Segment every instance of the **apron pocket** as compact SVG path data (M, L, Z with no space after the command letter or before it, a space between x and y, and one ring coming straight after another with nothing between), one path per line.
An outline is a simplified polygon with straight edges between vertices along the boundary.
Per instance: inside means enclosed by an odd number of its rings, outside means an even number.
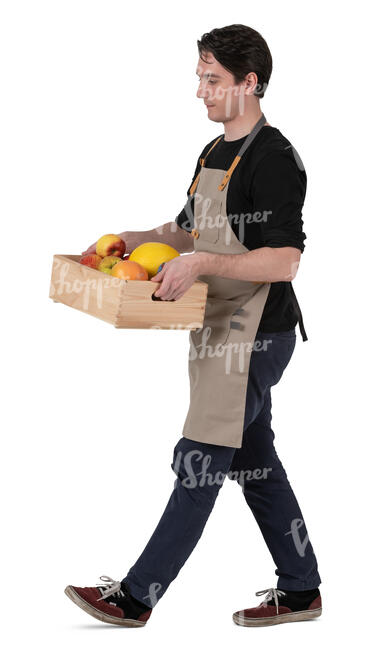
M251 332L257 331L262 312L266 301L267 290L265 286L270 287L269 283L260 283L252 289L251 295L241 296L230 301L234 304L234 309L231 315L227 335L224 344L235 341L253 342L251 336ZM232 331L246 332L240 336L236 332L234 337ZM257 295L261 292L261 298Z
M207 299L202 329L192 330L190 333L192 341L196 348L201 348L207 346L214 347L217 345L222 345L227 341L231 325L232 315L238 307L233 300L208 297Z

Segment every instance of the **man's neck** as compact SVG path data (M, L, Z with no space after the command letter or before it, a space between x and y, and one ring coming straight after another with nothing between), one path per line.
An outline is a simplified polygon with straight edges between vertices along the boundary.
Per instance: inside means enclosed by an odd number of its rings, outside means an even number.
M262 112L259 106L254 109L237 116L231 120L224 122L224 141L231 141L236 140L248 135L261 116Z

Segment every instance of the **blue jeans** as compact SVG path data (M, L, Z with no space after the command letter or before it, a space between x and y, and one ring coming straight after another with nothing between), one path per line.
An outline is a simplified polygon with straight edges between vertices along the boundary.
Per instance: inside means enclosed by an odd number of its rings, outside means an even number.
M197 442L183 437L175 445L171 467L177 476L173 491L161 519L142 553L125 578L131 593L135 598L153 607L163 595L190 555L198 541L213 507L220 488L226 477L239 483L245 499L257 522L276 566L277 587L284 590L306 590L318 587L321 581L317 568L317 562L307 532L301 511L284 469L274 447L274 433L271 427L271 387L278 383L293 353L296 340L295 329L287 332L267 333L257 332L256 345L251 355L246 398L244 428L241 449Z

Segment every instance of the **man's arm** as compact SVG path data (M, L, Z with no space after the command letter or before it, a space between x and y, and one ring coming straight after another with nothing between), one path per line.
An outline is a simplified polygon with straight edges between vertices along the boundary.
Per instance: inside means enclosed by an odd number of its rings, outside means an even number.
M190 208L187 214L185 207L183 209L174 221L168 222L154 229L146 231L127 231L119 234L126 241L126 253L131 252L136 246L149 241L155 241L165 243L172 246L180 253L194 252L194 244L192 235L190 233L193 226L191 216L194 204L194 200L192 196L190 203ZM214 139L203 149L197 161L196 168L189 187L187 190L187 201L189 197L190 188L200 169L200 158L204 156L205 151L210 148L215 139Z
M155 296L160 297L165 300L177 300L189 289L199 276L208 274L255 282L267 282L290 281L295 277L301 253L299 249L292 247L271 248L265 247L240 254L216 254L200 251L187 255L174 258L167 263L160 272L151 278L152 281L161 282L161 286L155 291Z
M297 272L301 255L301 251L296 248L287 246L287 247L276 248L264 247L241 254L217 254L200 251L194 255L198 258L198 264L199 274L205 274L256 282L272 282L289 281L293 280Z
M223 255L201 252L202 258L199 262L201 273L257 282L288 282L294 279L299 265L301 253L304 249L304 240L306 236L303 232L301 214L306 191L306 172L299 168L291 150L286 149L282 151L273 151L261 161L251 181L249 192L251 203L255 214L267 215L260 223L260 229L263 246L238 255Z
M135 248L141 244L148 242L159 242L167 244L171 246L181 253L194 251L193 239L192 235L179 226L176 222L172 221L164 224L153 229L144 231L127 231L120 233L120 237L126 242L126 253L130 253Z
M179 226L176 222L172 221L164 224L152 230L140 231L126 231L118 234L125 241L126 247L126 253L130 253L138 246L147 242L158 242L165 243L176 249L179 253L190 252L194 250L193 238L191 234ZM93 253L96 251L96 242L86 250L82 252L82 255Z
M194 208L194 200L192 196L190 203L190 208L187 214L185 207L183 209L174 221L168 222L154 229L146 231L126 231L119 234L126 241L126 253L131 252L136 246L149 241L155 241L165 243L172 246L180 253L194 252L194 244L192 235L190 233L192 228L194 227L192 223L193 219L192 212ZM216 139L215 137L202 151L197 161L195 170L191 182L187 191L187 201L189 197L190 188L193 182L200 170L200 158L204 156L206 151L212 146Z

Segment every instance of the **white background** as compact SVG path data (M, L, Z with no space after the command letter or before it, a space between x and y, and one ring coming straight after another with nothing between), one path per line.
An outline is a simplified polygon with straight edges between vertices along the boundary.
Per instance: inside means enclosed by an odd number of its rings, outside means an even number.
M376 541L373 534L376 516L376 318L374 314L376 266L377 174L375 32L372 2L199 2L33 1L1 2L0 30L1 92L1 189L2 322L3 434L2 461L2 635L9 635L7 647L71 648L129 647L149 648L157 642L169 648L249 646L266 643L317 648L335 636L339 644L354 646L375 625ZM188 332L121 330L48 299L53 253L79 253L104 233L148 229L174 219L183 206L198 155L206 143L223 131L223 126L209 121L202 101L196 98L197 38L213 28L240 22L257 29L267 41L273 56L272 80L261 107L270 124L279 128L298 150L309 177L303 216L307 241L295 284L310 341L303 344L298 330L294 357L273 396L273 422L277 449L301 505L322 576L323 615L318 621L258 629L234 626L231 612L260 603L253 592L276 585L275 567L237 484L225 482L199 544L141 631L102 625L77 608L63 594L66 584L94 585L102 573L121 580L142 551L160 517L173 487L172 451L181 434L188 403Z

